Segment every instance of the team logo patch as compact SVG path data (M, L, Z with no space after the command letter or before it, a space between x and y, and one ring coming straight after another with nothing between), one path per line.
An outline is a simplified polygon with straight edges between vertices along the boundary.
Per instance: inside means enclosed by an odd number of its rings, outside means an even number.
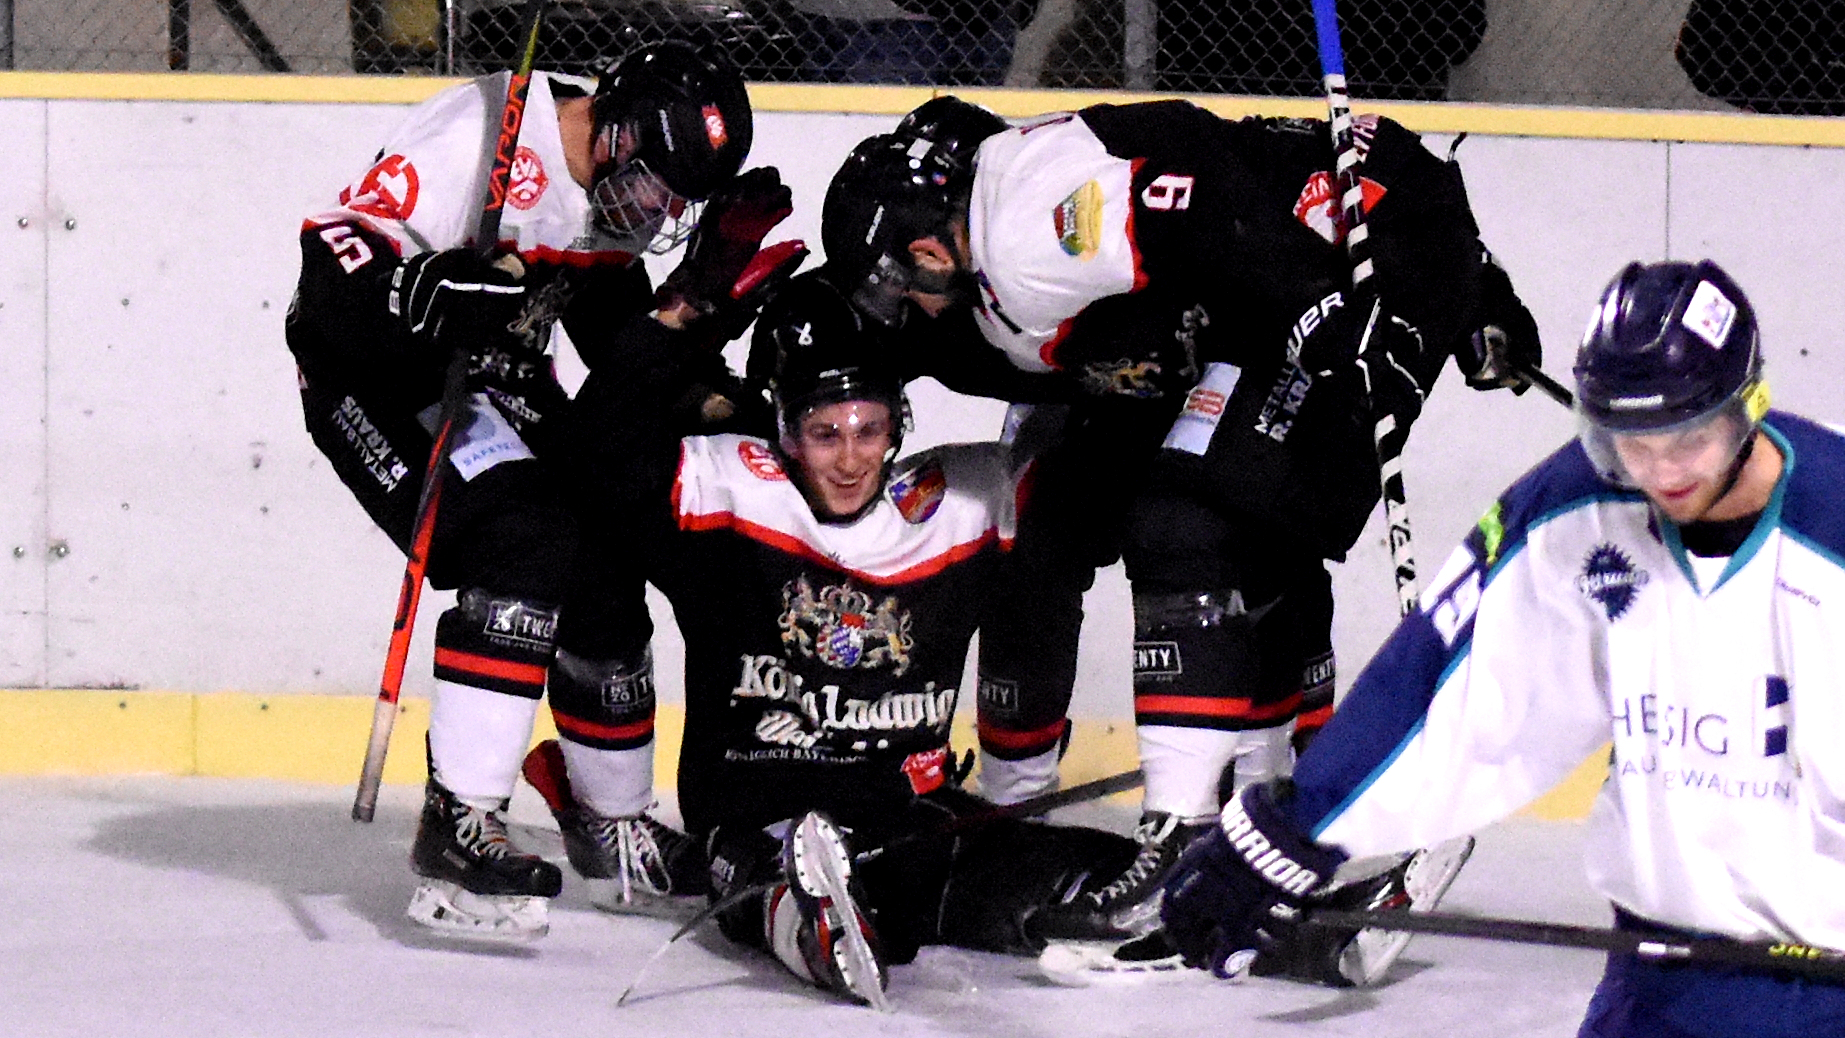
M1057 205L1053 211L1053 225L1060 246L1066 254L1087 261L1095 256L1100 244L1104 195L1098 181L1091 179Z
M1135 677L1173 678L1184 674L1179 645L1176 641L1135 641L1133 671Z
M393 154L386 157L373 166L355 187L349 187L341 192L340 203L356 211L382 219L404 221L409 219L418 201L420 182L413 164L405 156Z
M539 202L550 182L540 159L529 147L519 146L516 151L510 174L507 203L519 210L530 210Z
M1139 361L1123 358L1118 360L1090 362L1082 366L1079 376L1086 390L1094 395L1121 395L1139 399L1153 399L1163 395L1155 380L1163 372L1159 362L1148 360Z
M758 442L746 440L739 444L738 449L739 458L746 469L759 479L766 481L785 481L789 478L776 456L769 448Z
M1343 236L1334 182L1330 174L1324 171L1316 171L1307 180L1294 206L1294 214L1300 222L1317 233L1330 243L1339 244ZM1386 193L1386 189L1376 181L1360 177L1364 212L1369 213Z
M896 596L888 596L874 606L872 595L846 585L824 586L816 593L804 575L784 587L784 611L778 620L784 646L836 669L890 667L893 676L901 676L909 666L913 642L911 614L898 608Z
M977 701L982 712L1008 717L1016 717L1019 710L1019 687L1017 682L1003 679L996 679L983 676L978 679L977 692Z
M515 599L492 599L487 604L483 633L491 640L502 643L509 642L540 650L548 650L554 642L559 610L535 608L529 603Z
M1736 318L1737 308L1717 287L1707 281L1701 281L1693 294L1682 319L1682 324L1714 349L1720 349L1727 338Z
M702 109L703 123L707 137L714 151L720 149L728 142L727 126L719 108L716 104L705 104Z
M948 751L946 747L938 747L931 750L913 753L906 757L901 766L915 794L922 795L941 787L946 781L946 767L948 763Z
M1634 566L1627 554L1614 545L1605 543L1591 550L1585 559L1583 570L1576 580L1578 591L1601 605L1610 621L1618 619L1630 609L1640 589L1650 581L1650 574Z
M919 524L926 521L937 511L946 493L947 479L938 461L931 459L922 465L899 474L890 481L888 494L904 519L911 524Z

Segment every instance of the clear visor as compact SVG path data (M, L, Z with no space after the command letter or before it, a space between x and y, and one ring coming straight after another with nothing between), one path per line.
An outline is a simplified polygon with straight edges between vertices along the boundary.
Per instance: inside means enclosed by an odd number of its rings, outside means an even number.
M896 327L903 323L904 313L903 305L910 287L910 274L887 254L882 254L851 296L851 303L863 313L887 326Z
M1597 425L1584 414L1581 418L1580 439L1590 459L1603 479L1630 489L1677 485L1696 480L1717 480L1726 475L1742 446L1758 425L1740 393L1709 413L1679 424L1643 431L1616 431Z
M639 160L632 160L615 172L599 179L591 189L589 196L596 223L607 232L636 243L636 250L662 255L690 238L703 209L703 202L687 199L674 193L664 180Z

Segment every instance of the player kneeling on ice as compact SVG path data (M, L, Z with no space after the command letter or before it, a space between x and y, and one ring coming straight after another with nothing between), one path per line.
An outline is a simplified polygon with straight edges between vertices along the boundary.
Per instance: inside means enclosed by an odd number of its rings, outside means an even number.
M576 484L607 499L585 511L586 542L609 544L669 598L685 641L686 721L677 790L687 828L710 847L713 897L735 901L718 915L722 931L736 941L768 950L802 979L861 1001L884 1004L887 966L909 962L922 945L943 943L996 952L1036 953L1033 914L1126 867L1138 848L1113 833L991 816L992 804L958 788L948 737L981 600L1012 537L1029 465L999 442L949 445L897 459L909 406L881 343L820 270L798 277L763 310L752 348L768 352L774 436L703 435L676 441L659 436L658 409L679 393L681 354L630 357L618 377L593 374L578 398L583 469ZM657 514L643 528L611 532L600 520L629 500L658 501Z
M427 796L410 858L423 882L409 909L416 921L454 934L530 938L545 933L547 901L562 888L558 867L509 843L501 813L513 790L541 698L548 690L559 727L568 734L577 703L647 679L629 660L610 663L593 637L574 642L567 608L577 544L577 523L555 479L556 430L569 403L548 354L553 325L561 321L586 364L599 368L617 340L729 338L751 317L729 291L770 227L790 211L788 190L772 167L737 174L752 141L752 111L736 70L681 43L637 49L594 83L540 72L531 79L498 235L479 241L481 203L511 78L506 72L451 87L414 109L369 170L301 230L302 273L286 325L310 436L369 514L400 548L409 551L427 468L440 493L426 571L432 586L459 592L436 626ZM663 871L621 848L655 849L671 835L644 814L648 794L608 785L596 755L604 744L589 736L565 747L577 791L595 811L572 815L580 835L570 860L589 875L618 868L660 878ZM467 382L449 455L430 466L445 377L456 357L466 362ZM686 239L694 235L686 259L655 292L640 259ZM666 418L691 432L700 416L674 413Z
M1591 883L1612 901L1616 928L1664 941L1700 937L1845 949L1845 741L1845 675L1835 651L1845 640L1845 614L1825 610L1845 597L1845 441L1838 431L1769 407L1754 311L1732 278L1709 262L1630 264L1604 291L1574 365L1581 434L1502 493L1363 674L1289 780L1251 788L1225 809L1220 826L1187 852L1166 888L1162 938L1185 963L1229 976L1299 924L1304 901L1345 859L1427 844L1484 826L1535 798L1611 738L1610 775L1589 818L1586 856ZM1580 1034L1600 1038L1838 1034L1845 1025L1845 987L1789 973L1611 953Z

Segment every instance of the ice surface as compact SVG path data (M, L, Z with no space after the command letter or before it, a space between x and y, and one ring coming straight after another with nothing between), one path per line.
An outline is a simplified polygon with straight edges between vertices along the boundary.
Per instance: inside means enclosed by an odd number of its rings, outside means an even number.
M711 1036L1041 1036L1045 1038L1159 1038L1163 1036L1565 1036L1572 1036L1601 966L1598 953L1419 936L1380 987L1346 992L1269 979L1231 985L1208 980L1139 989L1073 990L1043 982L1030 961L938 948L892 971L892 1016L838 1003L706 928L666 950L624 1007L614 999L677 925L672 919L615 916L595 910L570 872L547 938L529 947L466 945L427 935L402 915L414 882L406 864L419 790L387 786L371 826L349 821L350 790L339 787L190 778L0 778L0 885L10 924L0 929L0 1035L39 1038L324 1038ZM1458 910L1600 925L1609 914L1581 880L1579 824L1515 819L1488 831L1445 905ZM561 841L529 789L514 801L515 839L562 861ZM1080 814L1082 820L1126 830L1129 809L1101 805Z

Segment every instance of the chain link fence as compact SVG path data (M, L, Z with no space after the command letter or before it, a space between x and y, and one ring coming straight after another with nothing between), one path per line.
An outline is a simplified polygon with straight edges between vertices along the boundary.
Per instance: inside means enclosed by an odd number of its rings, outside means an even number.
M1307 96L1319 92L1310 0L689 0L554 0L545 27L541 67L593 71L638 42L673 37L719 46L755 81L1091 88ZM1845 4L1827 0L1346 0L1341 6L1352 91L1355 97L1643 108L1735 108L1759 112L1835 115L1845 111ZM523 0L0 0L4 68L59 70L470 74L511 64Z

